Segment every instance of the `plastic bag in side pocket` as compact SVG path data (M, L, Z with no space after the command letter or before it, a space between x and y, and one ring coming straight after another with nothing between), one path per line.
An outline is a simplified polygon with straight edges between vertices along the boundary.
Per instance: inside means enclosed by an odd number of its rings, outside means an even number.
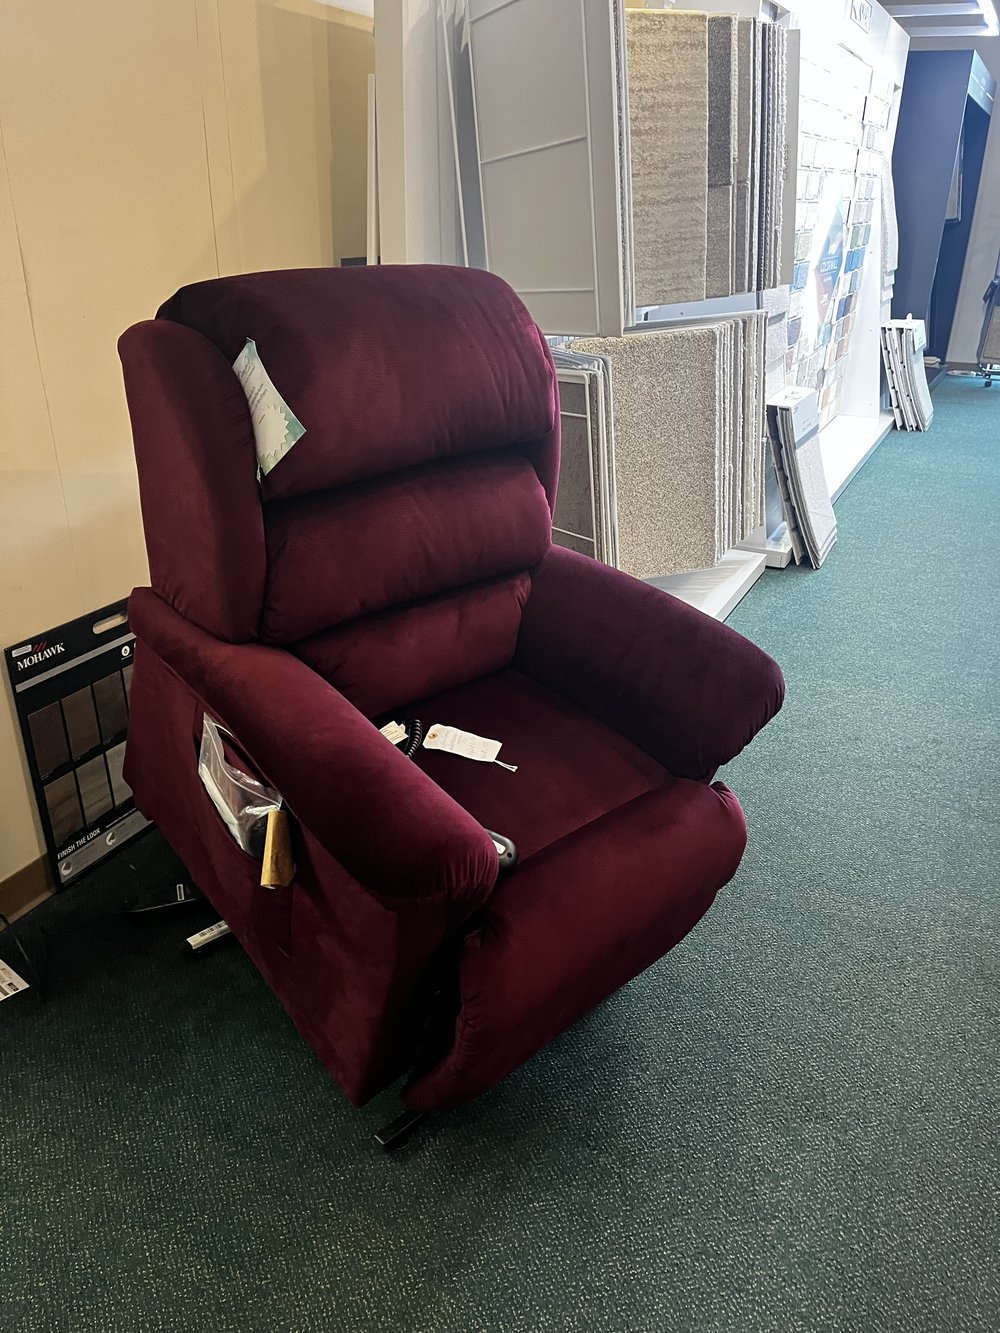
M240 847L258 860L263 856L268 813L281 808L282 800L280 794L231 765L226 760L222 735L229 735L209 715L204 714L198 769L200 779L221 818Z

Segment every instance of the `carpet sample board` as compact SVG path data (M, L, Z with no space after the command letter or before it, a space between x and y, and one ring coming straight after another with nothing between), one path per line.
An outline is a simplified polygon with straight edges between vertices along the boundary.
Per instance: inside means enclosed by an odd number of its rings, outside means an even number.
M614 454L617 491L619 567L640 579L713 566L722 553L718 498L722 467L722 330L713 326L628 335L619 339L581 340L570 345L573 352L606 357L610 364L614 399Z
M818 399L814 390L791 387L768 401L767 412L769 436L773 460L794 555L797 563L809 562L816 569L822 565L837 539L837 526L826 480L819 443L819 414Z
M560 473L560 500L554 523L554 541L596 556L638 577L649 578L711 567L764 520L764 311L703 322L694 321L611 339L573 341L555 352L563 422L571 443ZM595 394L591 420L600 426L591 436L590 506L584 494L582 452L576 420L583 399L572 375L605 378L601 399ZM588 528L588 511L596 516Z
M632 220L636 305L649 306L706 298L708 183L708 14L626 10L625 14L632 202Z

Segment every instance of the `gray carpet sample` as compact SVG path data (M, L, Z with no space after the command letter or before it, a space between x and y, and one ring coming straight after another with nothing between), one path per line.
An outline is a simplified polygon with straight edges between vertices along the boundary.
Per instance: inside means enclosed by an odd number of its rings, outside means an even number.
M708 15L630 10L625 13L628 74L629 131L631 150L632 216L636 304L644 307L706 298L708 158Z
M755 20L745 19L737 23L737 118L735 144L734 223L734 292L750 291L751 273L750 219L751 215L751 178L754 132L753 60Z
M710 297L729 295L734 292L736 252L734 229L736 202L736 145L738 114L737 18L726 15L711 15L708 27L708 173L706 295Z

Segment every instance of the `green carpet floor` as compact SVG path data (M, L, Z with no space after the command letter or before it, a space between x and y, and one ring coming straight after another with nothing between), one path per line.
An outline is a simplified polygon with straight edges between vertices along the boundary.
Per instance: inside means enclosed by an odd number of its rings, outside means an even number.
M0 1005L0 1328L25 1333L155 1330L627 1331L631 1333L994 1333L1000 1329L997 1090L1000 1067L998 944L998 517L1000 510L1000 392L952 380L936 395L938 417L929 436L891 435L839 504L841 540L823 571L769 572L731 618L784 664L789 690L785 712L725 774L746 804L752 839L739 876L686 943L479 1103L434 1122L394 1160L377 1154L368 1134L395 1109L389 1096L359 1113L349 1108L235 945L195 965L178 952L187 920L129 926L113 916L132 873L123 865L36 911L23 925L28 943L46 928L54 995L43 1006L30 993ZM171 869L152 838L136 854L140 880Z

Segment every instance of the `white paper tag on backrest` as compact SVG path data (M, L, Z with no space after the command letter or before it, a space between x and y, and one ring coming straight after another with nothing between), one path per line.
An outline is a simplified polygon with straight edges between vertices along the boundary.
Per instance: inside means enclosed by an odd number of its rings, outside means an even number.
M245 393L250 410L255 440L256 453L261 473L266 476L304 434L305 429L276 389L262 364L254 341L248 338L244 347L232 365Z
M28 983L24 980L5 963L0 959L0 1002L29 988Z
M425 748L439 750L482 762L493 763L496 759L503 743L466 732L454 727L435 723L428 731L423 742Z
M395 721L391 721L380 729L380 733L388 739L392 744L397 745L407 739L407 731L402 725Z

